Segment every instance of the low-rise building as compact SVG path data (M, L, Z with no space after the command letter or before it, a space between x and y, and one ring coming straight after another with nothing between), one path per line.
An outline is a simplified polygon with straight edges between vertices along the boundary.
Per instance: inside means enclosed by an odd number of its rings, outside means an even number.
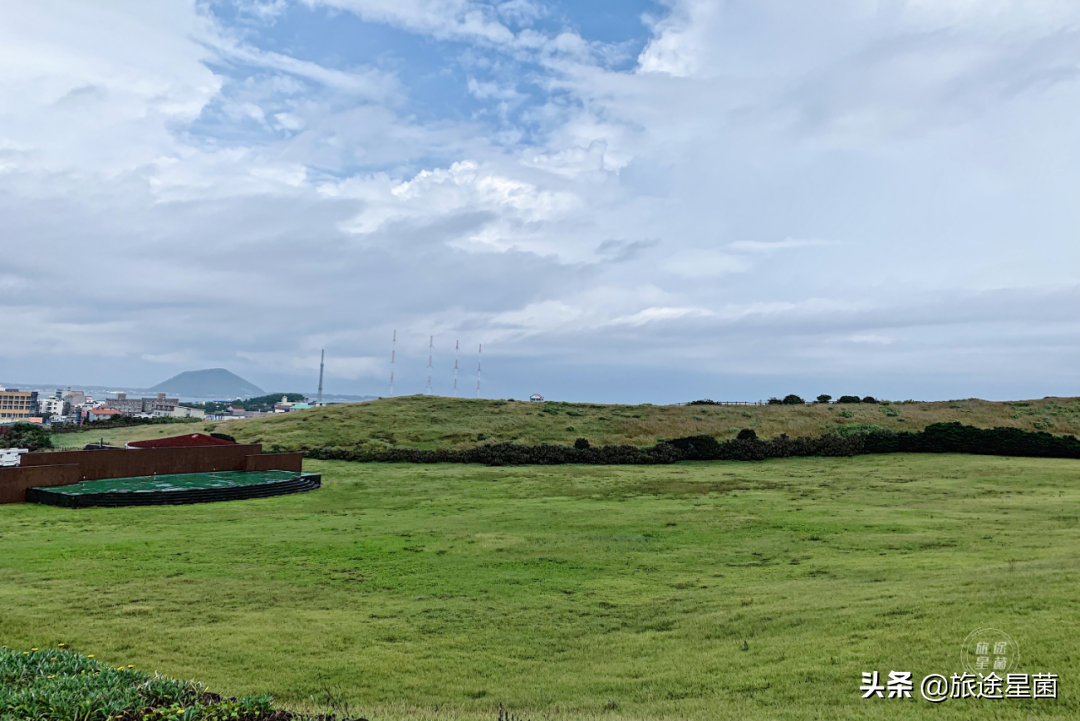
M152 414L153 417L192 418L204 419L207 415L203 409L193 408L178 405L174 406L163 406L155 409Z
M535 393L530 396L529 400L535 402L542 402L546 399L539 393Z
M123 415L119 410L109 407L100 407L90 409L87 413L87 421L95 421L109 419Z
M156 410L179 406L179 398L168 398L166 393L159 393L153 398L128 398L124 392L116 392L117 398L107 400L108 405L125 415L152 414Z
M28 391L24 392L17 389L5 389L0 385L0 420L26 420L38 414L37 403L38 392L34 391Z

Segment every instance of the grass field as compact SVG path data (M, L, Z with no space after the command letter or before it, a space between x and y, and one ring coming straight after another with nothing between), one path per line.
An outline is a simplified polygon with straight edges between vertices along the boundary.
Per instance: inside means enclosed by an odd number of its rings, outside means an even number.
M80 447L103 437L109 444L211 430L232 434L239 440L294 450L328 445L380 450L396 446L422 448L463 448L496 441L567 444L583 436L595 444L653 445L659 440L707 433L722 440L733 437L741 428L752 428L764 439L780 434L816 437L851 423L868 424L896 430L917 431L934 422L957 421L983 428L1001 426L1066 434L1080 434L1080 398L1050 398L1032 401L994 402L975 400L922 403L785 406L642 406L514 402L422 396L408 396L357 404L340 405L255 419L190 425L148 426L54 436L57 444Z
M1080 486L1076 461L969 456L883 455L850 458L803 458L755 463L685 463L661 467L535 467L423 466L308 462L305 469L323 474L324 489L304 494L252 501L177 507L72 510L23 504L0 506L0 644L27 649L64 642L103 661L200 680L226 695L269 693L298 706L323 700L326 688L369 718L493 719L499 702L536 719L1074 719L1079 717ZM910 670L915 675L959 672L960 643L969 632L988 625L1007 632L1021 645L1021 673L1054 672L1062 678L1058 701L862 700L857 689L862 671Z

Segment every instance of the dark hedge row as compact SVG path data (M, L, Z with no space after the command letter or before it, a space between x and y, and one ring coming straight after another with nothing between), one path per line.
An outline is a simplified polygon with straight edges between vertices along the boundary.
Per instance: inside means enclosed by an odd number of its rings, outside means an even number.
M754 439L738 439L721 442L704 435L673 440L645 448L629 445L614 445L587 447L548 445L529 446L507 442L457 450L443 449L425 450L404 448L373 452L333 447L326 447L309 450L305 456L312 459L369 462L446 463L477 463L491 466L581 464L610 465L639 465L666 464L686 460L756 460L810 455L843 456L861 452L862 442L859 438L842 439L835 436L790 439L785 435L766 441Z
M956 422L930 424L921 432L884 433L880 432L864 435L865 453L960 453L989 455L1060 458L1080 458L1080 440L1073 436L1057 436L1044 432L1030 432L1019 429L1001 427L990 429L981 429Z
M756 461L774 458L817 456L848 456L872 453L960 453L1035 457L1080 458L1080 442L1074 436L1059 436L1010 428L980 429L953 422L928 425L923 431L896 433L885 431L854 435L844 438L832 434L816 438L780 436L766 441L758 440L752 432L742 431L739 438L721 442L707 435L675 439L644 448L628 445L587 446L579 443L575 446L547 445L529 446L506 442L465 449L392 449L381 451L367 451L336 447L325 447L307 450L306 458L360 462L446 463L477 463L491 466L581 464L610 465L640 465L665 464L688 460L719 460Z

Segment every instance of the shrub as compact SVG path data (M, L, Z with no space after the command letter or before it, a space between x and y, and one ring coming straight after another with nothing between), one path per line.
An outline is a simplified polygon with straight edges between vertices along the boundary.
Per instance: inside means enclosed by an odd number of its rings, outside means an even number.
M837 403L847 404L852 403L860 403L861 399L857 396L847 395L842 395L837 401Z
M838 416L845 418L853 418L854 414L850 411L846 409L843 409L838 412Z
M586 450L590 448L590 442L585 438L577 438L574 443L574 448L580 450Z
M738 440L756 440L757 436L755 431L751 429L743 429L738 432L737 437Z
M53 448L53 443L47 431L42 427L28 423L17 422L10 426L0 427L0 448L23 448L33 451L45 450Z
M834 431L837 436L844 438L855 436L864 436L875 433L881 433L888 434L892 432L877 425L855 423L842 425Z
M897 417L901 415L899 410L890 407L884 406L880 406L879 411L888 417Z
M794 394L790 394L785 396L781 403L788 405L801 405L806 403L800 396Z
M829 403L833 396L826 394L822 394L816 397L816 402L823 404Z
M863 398L862 398L861 402L864 403L871 404L875 404L879 402L876 399L871 396L867 396Z
M692 406L697 405L719 405L718 403L710 399L702 399L689 402L686 405Z
M767 402L768 404L772 405L776 405L783 404L781 400L775 397L770 397Z
M576 431L576 427L571 425L566 427L566 431L570 432L574 432Z

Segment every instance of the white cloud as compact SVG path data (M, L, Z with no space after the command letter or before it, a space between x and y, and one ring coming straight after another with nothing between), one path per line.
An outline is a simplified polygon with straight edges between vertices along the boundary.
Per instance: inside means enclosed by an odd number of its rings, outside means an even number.
M669 366L690 355L711 372L799 374L868 368L931 373L954 367L956 357L1030 352L1023 363L986 375L999 388L1021 367L1042 378L1066 377L1079 346L1075 328L1051 309L1075 307L1077 252L1069 215L1080 162L1069 121L1080 109L1071 9L1052 3L915 4L836 0L816 4L676 2L648 27L651 35L633 70L612 70L619 48L542 28L540 4L444 0L331 0L309 3L433 38L455 40L444 76L468 102L456 107L422 103L393 71L327 55L326 65L290 55L251 28L289 20L277 2L245 5L250 24L229 28L184 0L155 4L95 1L20 5L0 27L0 213L5 225L0 290L0 332L27 342L0 352L21 375L63 371L72 342L80 348L80 368L108 377L223 365L274 378L309 378L325 346L335 377L359 390L386 371L383 350L393 328L492 343L492 353L541 365L588 344L591 362L622 367Z

